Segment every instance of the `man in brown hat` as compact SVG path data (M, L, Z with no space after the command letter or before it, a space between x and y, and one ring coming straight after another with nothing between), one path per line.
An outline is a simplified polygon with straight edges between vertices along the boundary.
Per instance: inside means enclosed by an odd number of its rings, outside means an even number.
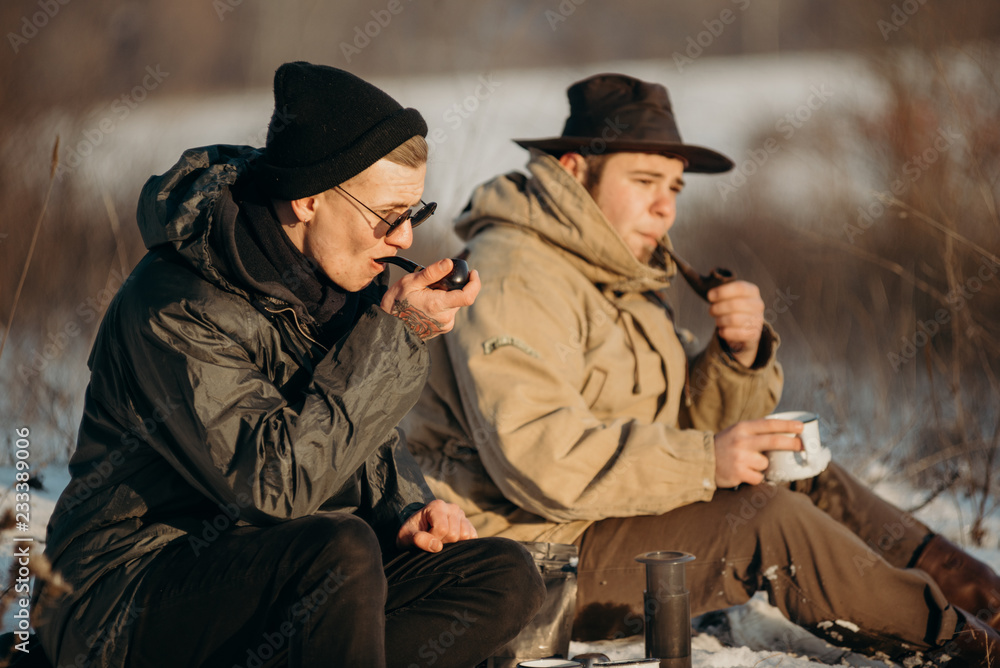
M602 73L569 87L570 114L561 137L517 142L531 151L528 176L512 172L478 187L456 227L484 281L478 301L457 317L455 331L432 345L432 375L419 402L404 423L410 445L437 495L461 506L482 535L578 545L580 552L576 637L628 635L642 631L643 568L634 557L649 550L682 550L698 557L687 569L694 615L741 603L761 589L788 618L841 646L898 657L920 651L947 651L976 666L988 650L998 652L996 627L1000 622L1000 580L991 570L871 492L835 463L817 476L781 486L763 482L767 451L800 449L801 422L762 419L778 404L782 385L776 334L763 319L764 307L757 286L738 280L711 289L706 295L717 330L706 348L689 360L675 330L672 314L661 293L675 271L666 251L685 172L721 173L733 167L728 157L681 141L665 87L622 75ZM687 378L708 379L694 387Z

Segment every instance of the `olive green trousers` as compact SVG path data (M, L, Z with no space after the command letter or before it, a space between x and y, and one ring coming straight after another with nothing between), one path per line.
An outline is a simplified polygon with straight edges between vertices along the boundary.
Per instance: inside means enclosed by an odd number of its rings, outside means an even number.
M880 650L893 658L941 644L953 636L958 618L934 582L923 572L909 567L917 550L929 536L930 530L910 515L887 502L833 462L827 470L814 478L785 485L764 484L717 491L711 501L691 504L662 515L606 519L594 523L578 541L580 548L577 607L573 636L581 640L641 634L646 567L634 561L636 556L649 551L674 550L691 553L697 559L687 564L687 579L693 616L744 603L758 591L766 591L770 602L792 621L836 645L870 654Z

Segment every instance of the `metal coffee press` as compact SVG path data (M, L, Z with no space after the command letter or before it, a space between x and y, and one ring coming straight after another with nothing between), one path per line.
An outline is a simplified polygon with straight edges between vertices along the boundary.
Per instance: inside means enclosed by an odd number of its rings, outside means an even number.
M637 556L635 560L646 565L646 589L644 593L645 657L660 659L660 668L691 668L691 620L689 594L686 582L685 564L696 559L693 555L678 551L654 551Z

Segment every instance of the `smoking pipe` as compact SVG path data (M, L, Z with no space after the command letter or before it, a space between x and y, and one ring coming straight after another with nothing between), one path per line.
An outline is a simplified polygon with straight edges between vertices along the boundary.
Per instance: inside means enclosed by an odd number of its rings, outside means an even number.
M730 282L736 279L735 274L729 270L721 267L716 267L707 275L701 275L690 265L663 243L657 245L657 249L669 255L690 287L704 300L708 301L708 293L711 289ZM740 353L743 349L743 345L739 343L732 343L728 346L733 353Z
M466 261L458 258L452 258L453 268L450 273L438 281L428 286L433 289L450 291L462 289L468 281L470 271ZM377 258L375 262L393 264L411 273L422 270L426 268L406 258L396 256Z
M707 294L712 289L736 279L735 275L730 270L719 267L714 268L709 275L700 275L691 265L687 263L668 247L662 244L658 247L670 256L677 266L684 278L690 286L703 300L708 301Z

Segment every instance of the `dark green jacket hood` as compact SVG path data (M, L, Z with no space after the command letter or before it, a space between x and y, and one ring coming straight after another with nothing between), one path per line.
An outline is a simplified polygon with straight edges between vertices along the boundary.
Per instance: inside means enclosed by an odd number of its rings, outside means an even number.
M142 189L137 210L137 222L146 248L152 250L165 245L174 249L207 279L221 283L225 282L212 259L209 246L210 233L214 225L228 223L223 217L227 212L235 217L235 210L227 211L228 190L239 178L248 176L252 162L260 156L260 151L247 146L214 145L186 150L178 162L163 175L150 177Z
M247 272L236 249L234 234L239 210L232 193L237 182L253 182L253 166L263 153L249 146L213 145L187 150L170 170L161 175L148 179L141 192L137 209L137 221L146 249L171 250L205 279L229 291L251 297L268 297L292 306L300 319L308 323L312 320L299 300L286 284L276 281L261 283Z

